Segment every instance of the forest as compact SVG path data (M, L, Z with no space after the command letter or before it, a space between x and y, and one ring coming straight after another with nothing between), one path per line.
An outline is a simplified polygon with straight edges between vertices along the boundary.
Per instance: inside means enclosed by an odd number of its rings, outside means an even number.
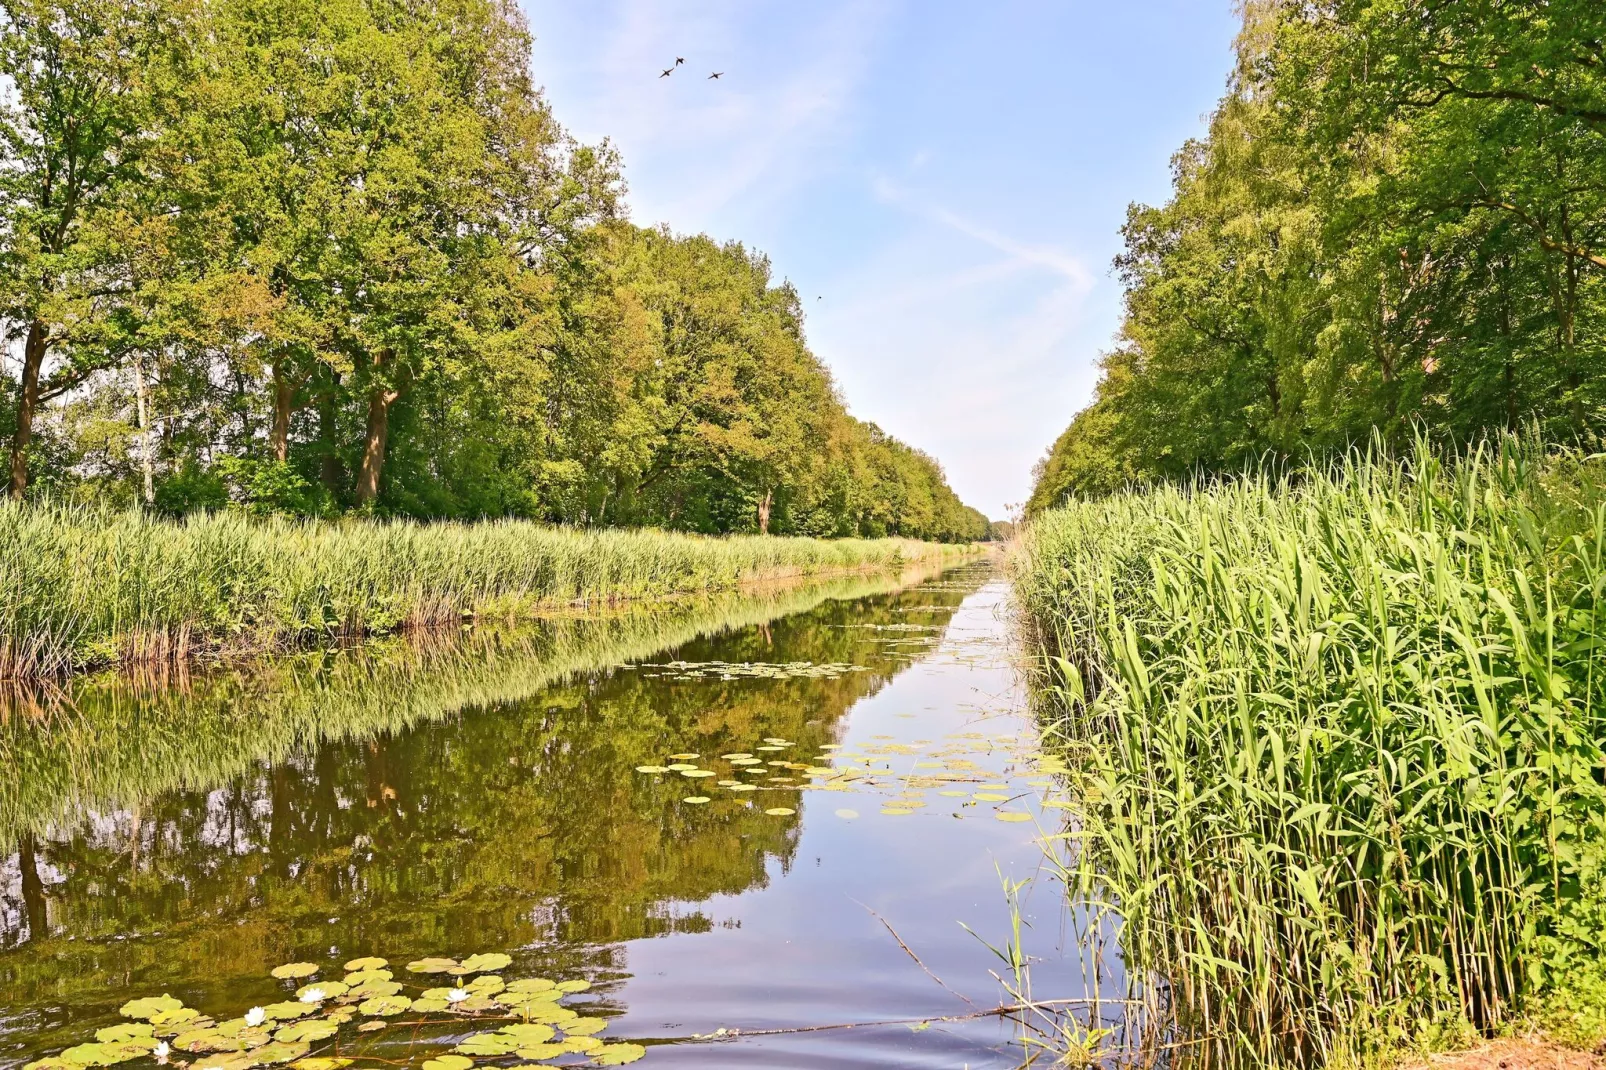
M1461 0L1325 0L1301 4L1248 0L1228 91L1210 118L1207 135L1184 145L1173 159L1173 192L1167 204L1130 207L1115 269L1125 288L1125 315L1116 343L1103 357L1097 392L1039 464L1029 514L1076 496L1097 496L1134 485L1235 472L1267 460L1299 464L1378 439L1395 449L1422 433L1442 445L1465 445L1498 431L1534 428L1547 440L1596 449L1606 420L1606 334L1606 7L1593 0Z
M514 517L579 526L648 526L689 531L970 540L988 537L988 519L956 498L935 459L850 416L826 368L807 347L801 301L763 255L740 244L631 223L618 151L575 141L553 115L530 70L530 34L514 4L500 0L226 0L8 0L0 33L0 73L8 87L0 130L0 311L9 350L0 425L10 436L8 496L182 513L214 509L324 517L347 513L424 519Z

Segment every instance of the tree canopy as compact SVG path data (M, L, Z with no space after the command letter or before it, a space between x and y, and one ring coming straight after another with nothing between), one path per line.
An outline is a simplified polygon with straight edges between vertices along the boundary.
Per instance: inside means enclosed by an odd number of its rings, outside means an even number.
M1235 71L1205 135L1176 153L1170 202L1130 208L1117 269L1127 292L1119 343L1103 357L1099 391L1041 462L1028 511L1135 483L1235 470L1267 456L1301 462L1378 435L1391 442L1424 430L1444 441L1465 442L1493 429L1535 422L1551 437L1594 440L1606 425L1606 285L1606 7L1593 0L1315 0L1253 0L1245 5Z
M578 144L555 119L529 70L530 34L511 0L222 0L3 0L0 4L0 72L10 84L0 122L0 314L15 378L0 405L0 425L11 430L9 491L182 511L226 506L327 516L350 510L420 517L520 516L581 525L648 525L693 530L985 539L988 520L958 500L934 459L853 418L806 340L800 301L763 255L741 245L632 225L624 212L620 162L611 146Z

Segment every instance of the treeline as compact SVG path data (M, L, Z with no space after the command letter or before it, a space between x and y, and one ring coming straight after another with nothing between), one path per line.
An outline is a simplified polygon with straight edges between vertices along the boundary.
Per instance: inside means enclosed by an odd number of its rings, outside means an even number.
M1039 467L1029 511L1132 484L1236 469L1268 456L1302 460L1378 436L1398 444L1420 429L1441 440L1462 442L1533 421L1551 438L1594 443L1603 427L1606 334L1606 7L1597 0L1314 0L1252 0L1246 5L1235 73L1203 140L1188 143L1175 157L1173 198L1162 207L1132 206L1117 267L1126 288L1125 318L1118 345L1104 356L1096 400L1076 417Z
M633 226L625 217L618 157L609 145L582 146L563 131L530 78L528 30L508 0L223 0L7 0L0 4L0 74L12 84L0 127L0 305L16 376L0 414L12 437L8 493L154 507L172 513L234 505L260 512L330 515L349 510L426 518L516 516L571 524L959 540L986 538L987 519L956 498L936 461L848 415L827 371L807 348L798 294L746 247Z

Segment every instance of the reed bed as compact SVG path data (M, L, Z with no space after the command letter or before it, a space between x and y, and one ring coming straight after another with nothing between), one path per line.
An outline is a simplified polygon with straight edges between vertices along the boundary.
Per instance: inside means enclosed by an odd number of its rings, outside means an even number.
M1034 521L1011 560L1021 600L1047 649L1046 712L1066 748L1082 807L1070 828L1065 877L1075 896L1117 918L1124 953L1150 1004L1166 1020L1172 1064L1229 1067L1354 1065L1510 1025L1580 962L1596 958L1606 932L1602 610L1606 467L1595 460L1508 438L1443 463L1421 445L1407 458L1354 454L1327 470L1127 493L1050 512Z
M65 505L0 505L0 678L46 676L111 664L174 661L205 649L259 650L460 620L486 611L508 618L571 603L641 599L724 590L756 582L910 565L961 557L970 549L898 539L853 540L759 537L709 538L644 530L575 530L518 521L422 524L405 521L350 520L336 523L253 517L227 512L174 520Z

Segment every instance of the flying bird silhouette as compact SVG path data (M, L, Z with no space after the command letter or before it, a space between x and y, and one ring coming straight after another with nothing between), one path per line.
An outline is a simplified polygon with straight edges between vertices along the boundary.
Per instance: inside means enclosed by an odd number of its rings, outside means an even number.
M714 72L709 75L709 79L716 80L721 78L724 72Z
M674 64L677 67L685 63L684 57L677 57Z
M672 67L661 72L660 78L669 77L673 72L675 68Z

